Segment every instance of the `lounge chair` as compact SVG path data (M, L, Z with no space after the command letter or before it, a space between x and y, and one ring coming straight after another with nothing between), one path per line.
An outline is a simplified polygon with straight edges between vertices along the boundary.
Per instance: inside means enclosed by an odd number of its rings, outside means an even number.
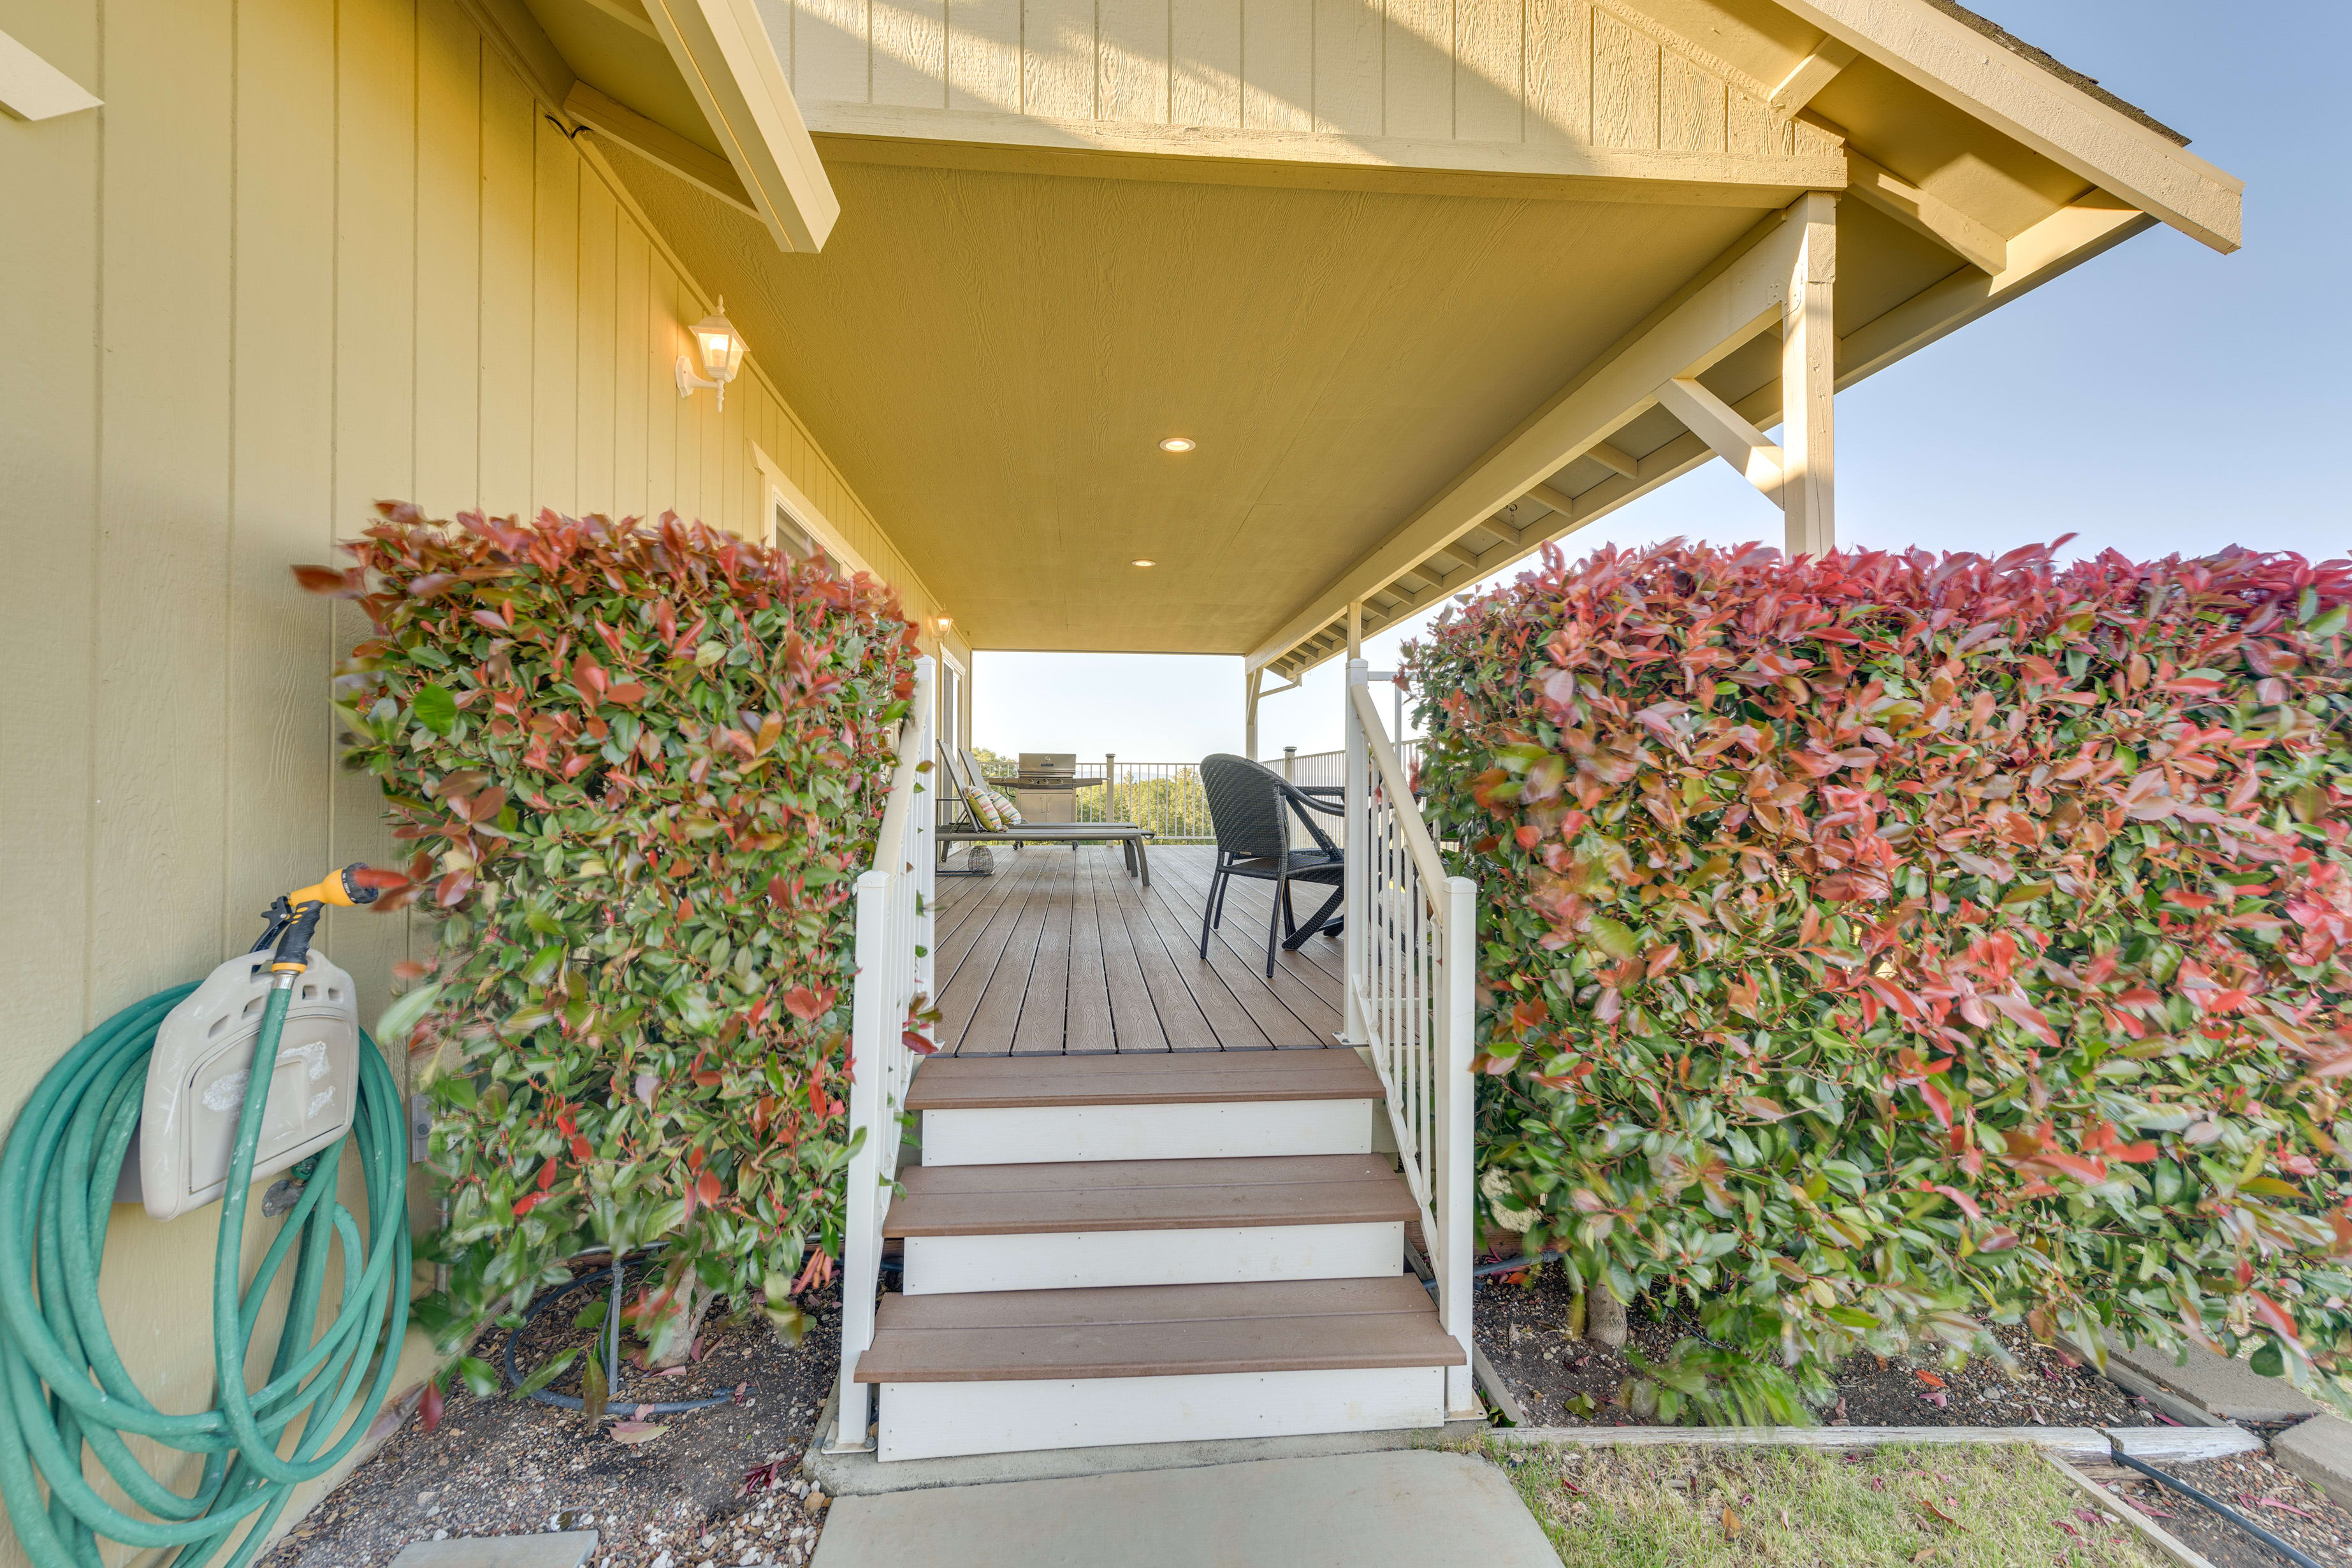
M967 752L961 759L942 746L939 760L947 786L941 793L942 806L949 808L935 834L944 857L948 844L1067 844L1116 840L1120 844L1127 870L1150 888L1147 844L1153 831L1136 823L1042 824L1011 820L993 826L982 818L981 803L988 787L983 774ZM992 801L987 810L996 812Z

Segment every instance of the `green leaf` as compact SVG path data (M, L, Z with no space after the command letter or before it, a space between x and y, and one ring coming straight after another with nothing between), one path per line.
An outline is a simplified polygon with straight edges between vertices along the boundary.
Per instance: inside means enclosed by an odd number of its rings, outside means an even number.
M609 1395L605 1373L601 1357L592 1354L587 1360L583 1372L582 1415L584 1426L593 1433L604 1415Z
M398 1050L405 1047L415 1026L432 1008L443 990L442 983L435 982L411 989L393 1000L380 1016L373 1035L379 1045L388 1049Z
M434 733L446 737L453 731L458 711L453 693L437 683L427 683L417 689L412 700L411 709L417 721Z
M1591 942L1612 958L1621 961L1631 959L1640 951L1638 939L1630 928L1610 917L1596 915L1591 919L1590 931Z
M564 1373L583 1352L579 1348L564 1352L526 1377L514 1390L512 1397L520 1400L547 1387Z
M453 1362L451 1369L477 1396L488 1397L497 1394L504 1381L497 1369L488 1361L472 1356L460 1356Z

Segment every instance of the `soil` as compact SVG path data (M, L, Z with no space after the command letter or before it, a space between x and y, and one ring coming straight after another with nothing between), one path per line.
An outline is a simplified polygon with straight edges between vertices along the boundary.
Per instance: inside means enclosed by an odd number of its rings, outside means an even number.
M2018 1363L2013 1373L1989 1356L1976 1356L1956 1371L1926 1349L1885 1362L1866 1352L1849 1359L1832 1376L1840 1399L1822 1418L1830 1425L1909 1426L2131 1426L2164 1424L2168 1421L2063 1352L2033 1343L2021 1328L1995 1327L1994 1333ZM1519 1403L1528 1426L1600 1426L1643 1424L1615 1401L1633 1368L1622 1353L1566 1336L1572 1297L1559 1270L1549 1268L1518 1284L1496 1278L1480 1282L1475 1310L1475 1335L1489 1361ZM1677 1341L1701 1332L1696 1315L1680 1313L1651 1319L1638 1304L1628 1311L1629 1342L1653 1363L1663 1359Z
M741 1392L724 1404L686 1414L647 1416L665 1429L648 1442L628 1446L611 1437L612 1418L592 1437L578 1413L499 1395L481 1399L453 1384L439 1427L428 1434L415 1415L263 1560L264 1568L383 1568L410 1542L587 1529L597 1531L596 1568L730 1568L750 1563L804 1564L813 1553L828 1500L796 1468L836 1373L839 1319L837 1293L828 1289L801 1298L814 1322L797 1347L785 1345L756 1311L730 1320L715 1306L700 1334L700 1358L674 1378L629 1373L610 1417L630 1416L635 1401L675 1401ZM594 1295L584 1289L536 1320L517 1352L525 1374L549 1354L590 1339L572 1320ZM508 1331L490 1329L470 1352L500 1365ZM576 1369L551 1387L577 1394Z
M2201 1463L2158 1467L2222 1501L2322 1563L2352 1565L2352 1513L2328 1500L2325 1494L2259 1453ZM2152 1517L2160 1527L2220 1568L2292 1568L2291 1562L2191 1500L2125 1468L2100 1467L2094 1472L2102 1483Z

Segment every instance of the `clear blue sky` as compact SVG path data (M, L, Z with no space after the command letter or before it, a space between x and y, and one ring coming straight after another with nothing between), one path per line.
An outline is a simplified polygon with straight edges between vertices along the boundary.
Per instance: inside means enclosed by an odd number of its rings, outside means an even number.
M2247 182L2244 249L2227 258L2165 227L2146 234L1840 395L1838 441L1839 538L1851 544L1997 551L2074 531L2077 550L2116 548L2136 555L2204 552L2233 543L2332 558L2352 551L2352 439L2347 439L2352 282L2352 139L2345 130L2340 64L2352 47L2352 9L2336 1L1976 0L1976 8L2192 138L2194 151ZM1241 666L1236 658L981 653L975 673L975 741L998 751L1067 750L1146 761L1182 761L1242 746ZM1568 552L1684 535L1723 542L1780 538L1780 514L1724 464L1712 464L1570 537ZM1336 662L1261 708L1260 755L1338 745L1339 676ZM1374 668L1390 665L1404 628L1370 640Z

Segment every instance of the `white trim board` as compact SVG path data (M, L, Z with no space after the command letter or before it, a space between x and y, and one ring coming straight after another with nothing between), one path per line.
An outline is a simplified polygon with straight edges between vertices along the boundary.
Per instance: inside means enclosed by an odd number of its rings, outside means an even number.
M100 100L13 37L0 31L0 109L21 121L37 121L102 106Z
M767 492L761 513L761 535L760 542L772 546L776 542L773 525L775 506L781 504L795 523L840 566L854 574L861 571L879 581L882 575L852 546L819 508L784 473L781 467L755 442L751 444L751 454Z
M927 1166L1358 1153L1370 1153L1374 1101L1368 1100L1318 1100L940 1110L923 1110L922 1150Z
M1071 1380L887 1383L882 1385L877 1457L882 1461L1120 1445L1443 1427L1444 1421L1444 1367L1326 1369Z
M1369 1221L1333 1224L906 1237L903 1286L908 1295L967 1292L1384 1277L1396 1273L1403 1242L1402 1221Z

